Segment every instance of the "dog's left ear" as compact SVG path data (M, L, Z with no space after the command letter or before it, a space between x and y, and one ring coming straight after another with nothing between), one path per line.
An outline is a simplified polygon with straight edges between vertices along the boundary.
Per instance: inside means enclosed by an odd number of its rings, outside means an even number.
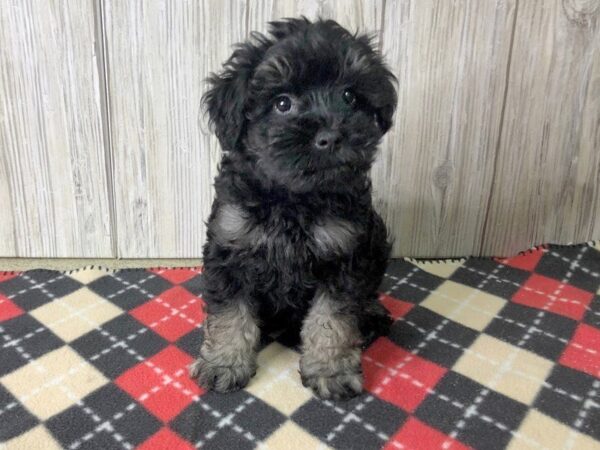
M208 113L210 123L214 128L215 133L224 151L239 150L245 131L246 122L245 111L247 105L249 92L249 83L254 71L270 42L262 35L254 34L255 42L247 42L239 45L228 60L224 63L222 72L218 74L211 74L207 80L211 88L203 95L202 100Z
M372 109L376 123L383 135L392 127L394 113L397 105L397 93L396 89L397 79L384 62L381 54L375 44L375 35L364 34L355 37L358 46L358 50L348 52L346 59L346 67L353 75L355 88L366 100Z
M377 123L383 134L387 133L391 127L393 123L393 117L395 109L396 104L388 104L378 109L376 113L376 119Z
M373 85L378 87L377 91L370 94L375 108L375 119L382 133L385 134L389 130L393 123L393 118L397 104L397 92L395 86L397 79L382 62L376 77L377 81Z

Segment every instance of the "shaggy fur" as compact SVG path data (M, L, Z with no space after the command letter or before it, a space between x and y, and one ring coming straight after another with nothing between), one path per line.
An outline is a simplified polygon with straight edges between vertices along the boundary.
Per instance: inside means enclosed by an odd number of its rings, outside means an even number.
M203 99L224 153L215 183L216 195L208 223L207 241L204 248L203 296L209 317L199 359L190 372L206 387L223 392L241 388L249 381L256 368L257 325L264 324L301 328L302 347L301 372L303 382L322 398L345 398L361 391L360 345L387 327L389 319L377 300L376 290L384 273L390 249L384 222L373 209L369 173L380 140L390 127L397 100L393 77L367 35L353 35L332 20L311 22L303 18L270 23L270 37L255 33L250 41L238 45L220 73L209 78L211 87Z

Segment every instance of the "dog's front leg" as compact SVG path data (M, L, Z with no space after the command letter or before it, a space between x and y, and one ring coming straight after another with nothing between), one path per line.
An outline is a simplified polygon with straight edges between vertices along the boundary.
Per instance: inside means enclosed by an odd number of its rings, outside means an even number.
M304 320L301 332L302 346L302 355L300 361L300 372L304 386L309 387L322 399L343 399L353 397L361 392L363 379L361 367L361 347L363 339L359 329L358 317L344 301L336 298L324 290L318 290L308 314Z
M233 300L226 305L220 306L211 312L207 318L204 327L204 340L202 344L199 357L190 368L191 377L198 378L200 384L205 388L219 392L229 392L244 388L256 371L256 352L260 337L260 332L255 315L248 304L242 301Z

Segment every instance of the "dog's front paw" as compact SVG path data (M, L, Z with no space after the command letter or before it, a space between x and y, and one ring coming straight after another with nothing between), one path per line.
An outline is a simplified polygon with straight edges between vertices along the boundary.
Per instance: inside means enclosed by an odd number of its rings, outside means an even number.
M189 367L190 377L198 379L199 384L206 389L222 393L237 391L245 387L256 372L256 364L249 361L233 365L221 365L218 360L214 361L208 361L201 356Z
M362 393L363 376L360 361L361 350L355 347L335 354L327 354L327 352L310 352L303 354L300 360L300 373L302 382L304 386L311 389L320 399L346 400Z
M344 372L331 375L324 375L314 374L306 376L301 373L302 384L306 387L311 388L314 393L321 399L341 400L346 400L358 395L362 392L363 376L359 370L358 372Z

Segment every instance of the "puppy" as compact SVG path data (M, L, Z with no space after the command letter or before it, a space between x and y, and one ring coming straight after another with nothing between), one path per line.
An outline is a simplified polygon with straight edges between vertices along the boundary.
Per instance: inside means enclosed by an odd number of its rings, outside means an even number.
M304 18L270 22L270 37L254 33L251 40L238 45L220 73L209 78L210 87L203 100L224 154L214 183L216 194L207 225L207 240L203 250L204 270L202 292L208 315L199 357L189 371L206 388L223 393L243 388L257 371L256 356L262 325L300 331L301 347L300 372L303 384L325 400L352 397L362 391L361 349L368 339L385 329L390 321L376 294L385 269L390 250L385 224L373 208L369 172L380 140L390 127L397 100L394 78L367 36L352 34L331 19L312 22Z

